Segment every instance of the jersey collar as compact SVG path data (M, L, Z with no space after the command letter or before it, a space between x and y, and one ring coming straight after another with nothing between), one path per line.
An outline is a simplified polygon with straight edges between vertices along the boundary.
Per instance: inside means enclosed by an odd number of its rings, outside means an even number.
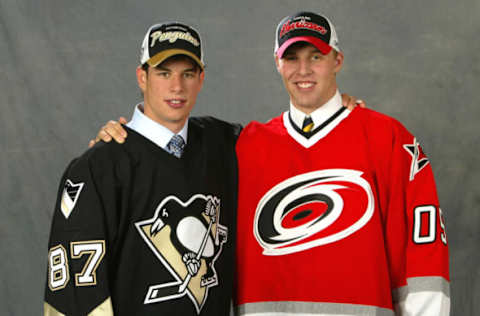
M283 113L283 123L289 135L297 142L304 147L308 148L314 145L321 139L327 135L342 121L352 112L341 105L341 98L340 94L337 90L335 95L326 103L318 109L311 113L312 120L314 121L313 135L307 138L304 134L301 133L301 128L298 126L302 126L306 114L297 109L291 103L290 110Z
M314 126L320 126L342 107L340 94L337 89L333 97L320 107L311 113L310 116L313 120ZM298 109L290 102L290 116L294 123L301 129L305 118L308 115Z

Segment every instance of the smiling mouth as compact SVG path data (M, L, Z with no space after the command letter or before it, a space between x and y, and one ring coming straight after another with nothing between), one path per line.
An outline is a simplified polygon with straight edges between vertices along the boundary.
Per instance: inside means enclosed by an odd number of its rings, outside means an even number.
M296 84L299 88L303 89L307 89L313 87L314 85L314 83L310 82L297 82Z
M170 106L174 108L179 108L186 104L186 100L184 99L168 99L164 101Z

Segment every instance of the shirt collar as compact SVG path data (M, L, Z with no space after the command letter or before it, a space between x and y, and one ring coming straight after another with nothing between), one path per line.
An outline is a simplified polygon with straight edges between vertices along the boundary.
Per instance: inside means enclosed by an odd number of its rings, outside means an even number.
M337 90L334 96L328 101L310 114L314 124L314 128L321 125L323 123L339 110L342 106L342 102L340 94L338 90ZM297 109L290 101L290 116L294 123L301 129L305 118L308 115Z
M135 109L131 120L127 124L128 127L131 128L151 141L156 144L160 147L165 149L170 139L176 134L164 126L146 116L143 112L143 103L140 103L135 106ZM188 118L185 124L182 128L177 134L181 136L184 140L186 145L187 141L188 129Z

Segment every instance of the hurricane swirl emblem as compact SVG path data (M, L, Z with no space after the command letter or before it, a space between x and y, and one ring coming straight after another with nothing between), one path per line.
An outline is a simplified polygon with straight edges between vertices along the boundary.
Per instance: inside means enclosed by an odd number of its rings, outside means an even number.
M358 231L368 223L374 213L374 197L369 182L361 177L363 173L359 171L346 169L330 169L306 173L285 180L275 186L262 197L256 208L254 224L254 231L255 237L264 250L263 255L285 255L336 242L349 236Z

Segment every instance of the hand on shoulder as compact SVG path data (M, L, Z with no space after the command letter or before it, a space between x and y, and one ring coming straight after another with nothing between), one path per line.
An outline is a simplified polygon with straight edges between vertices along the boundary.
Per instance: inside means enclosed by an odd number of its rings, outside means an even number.
M109 142L113 139L118 143L123 143L128 135L126 131L121 124L127 124L127 120L123 117L119 117L118 121L111 120L106 123L99 131L94 139L90 140L89 144L89 148L93 147L95 144L101 140L105 142Z

